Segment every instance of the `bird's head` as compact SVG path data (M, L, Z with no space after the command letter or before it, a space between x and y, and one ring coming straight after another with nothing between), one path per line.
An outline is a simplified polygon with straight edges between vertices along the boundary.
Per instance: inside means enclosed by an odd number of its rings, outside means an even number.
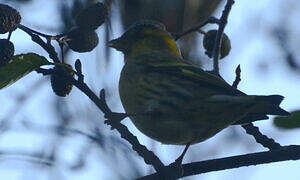
M138 55L146 53L168 51L168 52L181 57L181 54L176 44L174 39L168 31L167 33L165 26L159 22L155 21L144 20L136 23L129 27L129 28L121 37L112 40L108 42L108 46L116 49L122 52L127 56L134 55Z

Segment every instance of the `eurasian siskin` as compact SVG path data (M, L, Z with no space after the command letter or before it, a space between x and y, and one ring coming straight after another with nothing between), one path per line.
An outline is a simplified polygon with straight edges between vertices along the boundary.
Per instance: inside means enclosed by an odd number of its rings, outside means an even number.
M279 95L264 96L248 95L236 89L217 76L207 72L196 66L189 64L184 61L178 48L174 40L163 25L157 22L150 22L146 21L135 24L119 38L113 40L109 42L109 46L114 48L124 53L125 59L125 64L122 70L119 83L119 90L121 101L126 112L131 115L130 118L137 128L146 135L156 140L165 144L173 144L180 145L193 144L206 140L230 125L239 124L245 124L254 121L269 118L265 115L288 115L291 114L279 107L283 97Z

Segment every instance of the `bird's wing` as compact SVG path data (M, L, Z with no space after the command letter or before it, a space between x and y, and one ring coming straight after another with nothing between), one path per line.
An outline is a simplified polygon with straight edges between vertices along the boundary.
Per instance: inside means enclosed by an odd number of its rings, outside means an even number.
M208 86L217 90L222 91L226 94L231 95L245 95L244 93L234 88L222 79L210 73L204 71L200 68L196 66L189 64L187 64L178 60L174 61L162 61L158 62L152 61L147 61L147 58L142 58L146 61L140 61L137 63L146 66L149 71L155 71L161 73L166 73L170 75L176 76L186 80L193 81L196 83L199 83L199 85Z

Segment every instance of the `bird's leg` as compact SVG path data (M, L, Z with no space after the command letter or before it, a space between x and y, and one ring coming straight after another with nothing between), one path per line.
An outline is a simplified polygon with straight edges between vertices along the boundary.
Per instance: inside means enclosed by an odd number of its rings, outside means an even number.
M174 162L169 165L170 168L171 166L174 172L175 170L176 174L179 173L179 176L183 175L183 171L182 164L183 157L184 157L188 149L191 144L189 142L185 147L184 151L182 153Z
M183 158L185 155L187 151L191 144L189 142L185 147L185 148L181 155L176 159L174 163L178 164L179 165L183 164L182 163Z

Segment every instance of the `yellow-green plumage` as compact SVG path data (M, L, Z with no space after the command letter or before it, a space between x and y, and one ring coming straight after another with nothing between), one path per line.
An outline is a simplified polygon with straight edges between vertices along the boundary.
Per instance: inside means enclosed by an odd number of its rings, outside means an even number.
M125 64L120 75L119 89L120 97L126 113L131 114L130 118L137 128L146 135L156 140L166 144L177 144L184 145L189 143L193 144L206 140L230 125L246 123L260 119L266 119L268 114L288 115L289 113L278 107L284 97L278 95L268 96L249 96L232 87L222 79L212 74L205 72L201 68L187 63L183 60L176 44L172 37L163 27L163 25L156 23L138 23L131 28L121 37L110 42L111 46L123 52L125 56Z

